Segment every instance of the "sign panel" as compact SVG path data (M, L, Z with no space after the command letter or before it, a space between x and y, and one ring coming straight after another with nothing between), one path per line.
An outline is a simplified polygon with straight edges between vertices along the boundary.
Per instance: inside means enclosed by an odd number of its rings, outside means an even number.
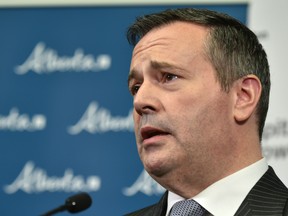
M156 202L164 189L157 184L143 171L143 167L138 157L133 131L132 110L132 99L128 92L127 79L132 48L126 41L125 32L136 16L176 7L203 7L228 13L245 23L247 4L195 5L186 5L121 6L67 7L14 7L0 8L0 142L1 146L0 159L0 211L1 215L39 215L53 208L63 204L66 198L80 191L89 192L93 199L92 207L80 215L121 215Z

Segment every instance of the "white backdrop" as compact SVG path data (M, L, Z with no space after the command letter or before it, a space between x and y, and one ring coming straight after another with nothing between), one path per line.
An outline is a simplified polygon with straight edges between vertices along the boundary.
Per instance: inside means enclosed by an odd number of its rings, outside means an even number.
M268 160L269 164L273 166L276 172L287 186L288 184L288 105L288 76L287 69L288 57L287 53L288 47L288 15L287 11L288 5L288 0L252 0L250 4L248 15L248 26L257 34L267 53L270 65L271 77L272 85L270 99L270 106L264 132L263 146L263 150Z

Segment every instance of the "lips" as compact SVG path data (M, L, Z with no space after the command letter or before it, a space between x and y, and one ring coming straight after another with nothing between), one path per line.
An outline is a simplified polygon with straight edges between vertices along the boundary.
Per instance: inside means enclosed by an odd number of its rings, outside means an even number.
M157 128L149 127L143 127L140 132L141 134L142 140L146 140L153 137L158 136L168 135L169 133Z

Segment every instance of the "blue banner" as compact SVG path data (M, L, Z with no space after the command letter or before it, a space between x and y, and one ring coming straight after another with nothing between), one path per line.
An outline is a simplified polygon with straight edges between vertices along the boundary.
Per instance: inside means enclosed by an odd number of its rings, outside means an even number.
M78 215L99 215L104 216L121 215L157 202L164 189L152 180L144 170L138 155L133 132L132 99L128 92L127 81L132 47L127 43L125 34L128 27L134 21L135 17L169 8L182 7L203 7L227 13L246 23L247 4L235 4L229 5L222 4L218 5L179 5L98 7L60 7L0 8L0 148L0 215L39 215L64 203L66 198L81 191L87 191L94 201L91 208Z

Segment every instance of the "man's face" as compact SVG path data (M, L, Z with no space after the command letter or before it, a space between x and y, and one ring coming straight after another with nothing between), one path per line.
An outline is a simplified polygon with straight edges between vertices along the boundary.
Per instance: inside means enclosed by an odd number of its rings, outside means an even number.
M155 179L167 176L178 178L192 171L194 175L202 169L209 169L208 165L212 163L223 149L223 144L229 136L229 125L232 120L230 97L228 93L222 91L220 85L215 76L215 70L204 54L204 43L207 32L206 28L183 22L177 22L153 30L143 37L136 46L133 52L129 77L129 87L134 99L134 113L135 133L138 151L145 168Z

